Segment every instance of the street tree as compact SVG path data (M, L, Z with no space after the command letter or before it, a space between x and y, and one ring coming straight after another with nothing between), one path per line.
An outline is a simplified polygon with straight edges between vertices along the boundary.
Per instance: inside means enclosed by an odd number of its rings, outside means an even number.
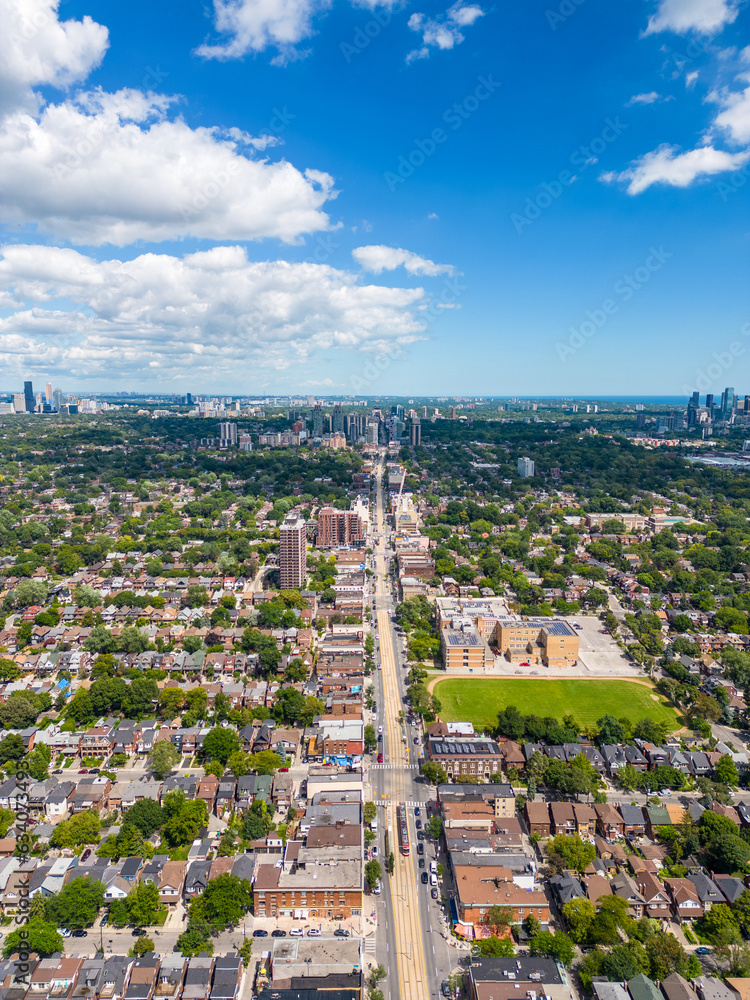
M174 744L168 738L155 743L148 755L148 762L152 773L156 779L162 781L173 769L179 762L181 758L180 752Z

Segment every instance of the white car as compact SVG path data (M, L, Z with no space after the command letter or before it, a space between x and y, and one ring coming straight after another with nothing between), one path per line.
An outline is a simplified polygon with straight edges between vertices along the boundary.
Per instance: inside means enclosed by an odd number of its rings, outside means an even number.
M381 734L383 733L383 726L381 725L379 725L378 729L378 733Z
M69 929L65 928L61 928L60 933L63 938L68 938L71 936L71 932Z
M320 937L321 933L320 929L316 928L309 928L307 931L307 937Z
M303 928L294 927L296 928L291 928L289 932L290 936L303 936Z

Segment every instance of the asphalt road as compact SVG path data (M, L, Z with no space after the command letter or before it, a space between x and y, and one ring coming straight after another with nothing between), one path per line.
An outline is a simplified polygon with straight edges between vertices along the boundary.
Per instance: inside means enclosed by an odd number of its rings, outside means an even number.
M422 745L422 730L406 724L406 745L402 748L396 709L391 709L396 718L385 720L386 704L383 670L377 670L374 676L375 696L378 707L377 725L383 725L383 741L379 743L384 759L383 765L372 765L369 774L375 801L407 804L412 847L409 859L400 857L397 844L392 846L398 864L413 866L406 884L415 885L421 937L420 945L424 961L426 996L440 997L440 984L456 967L461 954L446 933L445 917L439 901L432 900L429 887L422 884L416 848L418 842L414 811L415 804L420 808L422 824L427 820L427 805L435 799L434 789L421 779L417 764ZM393 910L405 900L395 900L391 893L402 881L386 878L377 905L378 913L377 960L390 971L382 988L389 999L411 1000L412 994L401 996L395 966L399 951L396 932L396 919L402 919ZM396 605L388 580L380 578L377 594L378 627L376 631L379 661L380 633L385 628L388 634L382 636L383 644L389 646L386 669L394 669L400 707L405 710L403 699L406 693L403 640L395 630L392 615ZM384 496L379 488L374 528L383 533ZM385 808L379 808L379 852L384 852ZM437 856L434 843L424 839L426 865ZM393 759L408 760L406 766L392 764ZM404 957L411 963L414 956L410 953ZM381 545L387 555L391 551Z

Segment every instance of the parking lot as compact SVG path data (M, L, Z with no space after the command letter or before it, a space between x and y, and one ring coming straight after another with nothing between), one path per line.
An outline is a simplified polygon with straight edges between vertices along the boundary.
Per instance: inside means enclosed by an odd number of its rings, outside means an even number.
M635 664L627 659L611 634L602 634L604 627L597 616L572 616L565 619L572 625L581 627L576 629L579 636L579 675L591 674L596 676L613 675L633 676L642 674L640 668Z

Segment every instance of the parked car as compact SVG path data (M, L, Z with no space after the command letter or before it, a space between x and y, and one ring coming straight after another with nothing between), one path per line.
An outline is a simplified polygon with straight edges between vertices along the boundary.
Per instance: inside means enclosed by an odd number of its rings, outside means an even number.
M280 773L288 772L290 770L289 767L282 767L278 769Z
M295 927L290 930L289 934L296 937L299 936L303 936L304 932L302 928Z
M450 986L448 980L444 980L441 985L441 991L444 997L449 998L453 998L453 993Z
M319 928L309 928L307 931L307 937L321 937L321 932Z
M78 770L78 774L86 774L88 773L88 769L85 768Z
M424 844L422 843L418 843L417 846L417 854L420 855L424 855L425 851Z
M258 938L262 938L267 937L269 932L267 930L258 928L253 931L253 937Z
M90 774L98 774L100 773L100 769L95 767L96 768L91 768L89 771Z
M438 889L434 887L431 890L431 895L432 899L437 899L438 897Z
M416 828L418 831L422 829L422 823L420 819L415 819L415 824Z
M142 928L135 928L132 933L132 936L136 937L143 936L147 934L146 930Z
M72 937L78 938L87 937L87 931L82 929L77 929L72 932Z
M63 938L68 938L72 935L71 934L70 930L66 928L60 928L60 933Z
M52 773L56 775L61 774L63 773L63 769L57 769L52 772Z
M90 848L87 848L83 853L81 856L81 861L84 862L90 857L92 852Z
M349 931L345 929L341 928L337 928L334 932L334 936L338 937L347 938L351 936Z
M271 936L275 938L281 938L286 937L286 931L279 929L275 929L271 932Z
M711 954L711 949L707 947L700 947L695 950L695 955L706 955Z

